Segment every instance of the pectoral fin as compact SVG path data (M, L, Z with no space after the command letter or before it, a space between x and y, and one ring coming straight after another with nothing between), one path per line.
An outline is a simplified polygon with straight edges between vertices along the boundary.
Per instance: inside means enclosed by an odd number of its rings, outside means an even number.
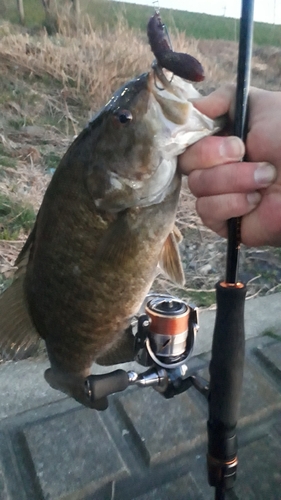
M163 247L159 262L160 267L169 278L175 283L180 285L184 285L185 279L178 247L178 241L180 241L181 234L177 228L177 231L172 231L167 238Z
M135 242L132 231L130 229L127 219L127 214L125 210L124 212L119 214L113 222L109 226L98 248L96 258L108 263L112 266L112 262L121 266L126 262L128 258L133 258L135 254Z
M173 230L172 232L175 238L177 243L180 244L182 242L183 238L182 234L178 227L175 225L174 224Z

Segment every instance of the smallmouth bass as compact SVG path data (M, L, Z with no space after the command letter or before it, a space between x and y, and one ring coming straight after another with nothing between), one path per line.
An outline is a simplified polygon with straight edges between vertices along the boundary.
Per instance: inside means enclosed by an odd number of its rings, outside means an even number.
M184 277L178 250L178 233L174 225L182 178L177 171L177 157L188 146L204 136L219 130L214 122L197 111L188 99L199 96L193 86L175 75L171 81L159 66L154 65L151 70L123 85L77 137L62 159L47 189L36 219L35 225L16 261L18 267L12 285L0 296L0 352L3 359L21 359L29 355L40 337L44 339L51 366L44 375L51 386L73 397L86 407L91 405L84 392L84 380L90 374L92 363L111 364L130 360L133 356L133 338L128 329L132 317L137 313L155 278L158 265L176 283L184 283Z

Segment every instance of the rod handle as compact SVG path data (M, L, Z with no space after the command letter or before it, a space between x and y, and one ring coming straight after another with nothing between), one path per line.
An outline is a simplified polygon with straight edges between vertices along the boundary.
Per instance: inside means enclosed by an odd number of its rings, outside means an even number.
M219 422L228 429L236 426L238 415L240 397L242 386L245 348L244 315L244 308L246 292L246 286L240 282L233 285L222 282L216 283L217 305L217 309L212 348L212 356L210 364L209 419L212 423Z
M236 428L238 417L240 399L242 387L245 345L244 320L244 309L246 290L246 286L241 283L231 284L219 281L216 285L217 299L217 311L213 338L212 355L210 366L210 384L208 400L209 406L208 435L208 448L207 463L209 484L223 490L228 490L234 486L238 461L237 456L237 446Z

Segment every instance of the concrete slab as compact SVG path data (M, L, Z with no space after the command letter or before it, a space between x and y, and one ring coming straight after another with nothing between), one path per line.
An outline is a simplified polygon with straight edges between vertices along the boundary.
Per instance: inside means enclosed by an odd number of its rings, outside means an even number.
M0 369L0 500L163 500L185 499L196 500L212 500L215 492L208 486L206 471L206 430L207 404L205 399L193 388L171 400L166 400L152 389L131 388L125 392L111 396L109 409L104 414L81 407L78 403L51 389L42 376L49 363L45 359L3 364ZM280 369L281 361L281 317L279 313L281 294L260 298L246 303L246 329L246 362L238 434L240 446L236 493L240 500L279 500L281 485L281 433L280 429L281 411ZM209 358L211 354L201 355L210 349L215 311L202 311L201 316L201 327L195 352L200 353L203 360ZM95 367L95 372L111 372L115 367ZM260 336L265 330L270 331L277 336ZM136 368L143 371L137 364L127 364L127 368Z

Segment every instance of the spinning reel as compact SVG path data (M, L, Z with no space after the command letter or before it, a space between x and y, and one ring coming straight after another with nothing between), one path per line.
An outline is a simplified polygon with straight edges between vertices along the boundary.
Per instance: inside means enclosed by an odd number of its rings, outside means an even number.
M85 382L85 391L91 402L95 403L113 393L123 391L130 385L136 385L140 387L152 386L166 398L170 398L185 391L192 385L198 386L194 379L195 372L198 371L198 359L195 364L191 357L198 329L198 314L197 309L187 305L184 301L170 295L150 294L147 298L144 313L139 315L131 325L131 331L135 337L135 361L145 367L149 367L147 371L139 374L134 371L125 371L120 369L104 375L90 375Z

